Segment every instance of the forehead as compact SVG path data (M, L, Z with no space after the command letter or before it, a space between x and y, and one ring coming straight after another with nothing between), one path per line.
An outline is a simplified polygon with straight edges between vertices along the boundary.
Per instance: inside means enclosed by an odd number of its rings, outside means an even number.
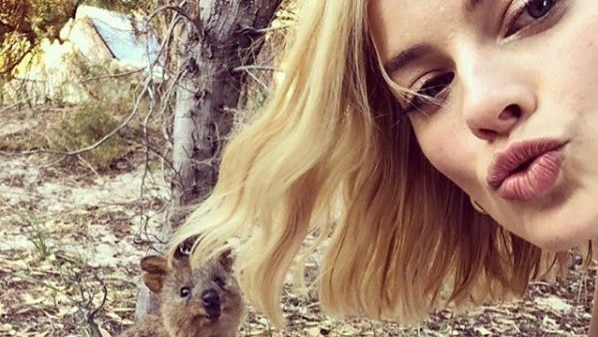
M404 46L417 44L423 41L434 43L446 43L447 37L453 35L464 26L474 11L485 0L370 0L368 7L368 19L373 40L383 60L384 60Z

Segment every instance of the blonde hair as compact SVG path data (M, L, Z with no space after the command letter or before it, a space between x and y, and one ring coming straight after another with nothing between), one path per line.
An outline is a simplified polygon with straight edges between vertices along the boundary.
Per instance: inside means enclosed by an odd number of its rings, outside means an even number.
M395 318L407 323L422 318L432 309L452 303L459 306L523 292L527 284L553 256L544 255L539 249L505 231L489 217L474 211L467 195L432 167L419 149L409 123L399 121L397 104L384 80L368 33L366 1L331 0L317 1L307 0L304 4L295 33L284 57L285 75L266 108L252 123L231 139L224 152L218 182L212 194L192 215L171 242L171 250L190 237L201 234L201 240L193 249L194 263L201 263L231 244L231 238L240 238L235 267L243 293L259 309L269 315L276 326L283 326L280 299L285 278L309 234L314 232L319 238L304 253L326 245L318 283L320 299L325 310L336 315L362 315L374 318Z

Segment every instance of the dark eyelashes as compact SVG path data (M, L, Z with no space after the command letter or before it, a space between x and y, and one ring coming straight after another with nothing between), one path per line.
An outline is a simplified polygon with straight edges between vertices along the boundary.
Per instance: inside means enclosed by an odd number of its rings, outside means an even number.
M501 35L504 41L521 38L547 30L551 27L556 24L566 11L566 1L562 0L522 0L516 10L512 11L511 17L507 22L505 29ZM406 114L415 111L421 111L425 113L430 113L441 107L443 102L447 99L450 87L456 74L450 70L436 75L426 80L419 87L415 89L413 94L404 95L405 104L401 110Z
M452 82L455 75L451 72L447 72L433 77L425 81L415 93L407 97L407 106L402 110L406 113L416 110L420 110L429 104L433 104L440 105L442 97L446 96L448 87Z
M526 0L514 14L507 24L507 29L502 38L509 38L520 33L528 32L530 29L540 27L537 29L543 28L547 22L554 21L560 12L559 8L563 5L563 0L548 0L549 2L550 6L546 9L544 13L536 13L536 15L530 12L534 9L532 6L537 0ZM526 11L532 17L534 22L521 28L516 28L515 24ZM546 2L547 0L541 0Z

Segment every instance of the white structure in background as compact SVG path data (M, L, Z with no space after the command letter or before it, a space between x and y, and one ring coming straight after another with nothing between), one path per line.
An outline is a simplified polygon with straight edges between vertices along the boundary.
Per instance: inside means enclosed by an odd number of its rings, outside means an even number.
M77 10L75 19L70 19L60 32L62 44L58 41L43 41L41 45L42 54L39 61L28 67L23 67L16 81L8 84L3 88L4 93L14 97L26 95L31 102L38 103L48 100L76 103L89 99L89 94L76 75L81 73L80 66L105 65L111 74L135 70L150 72L157 81L163 77L163 69L158 59L159 45L157 35L146 27L144 19L91 6L80 6Z
M80 6L77 11L75 20L67 23L60 33L62 40L69 41L86 57L92 60L100 60L108 58L112 58L122 65L137 69L146 68L156 61L159 45L156 35L151 33L147 28L143 19L132 17L124 14L89 6ZM161 68L155 66L153 72L161 72Z

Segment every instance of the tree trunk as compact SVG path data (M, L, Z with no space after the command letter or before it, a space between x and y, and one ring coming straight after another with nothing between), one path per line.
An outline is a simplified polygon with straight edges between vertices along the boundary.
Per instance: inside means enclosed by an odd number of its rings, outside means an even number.
M173 135L173 159L175 175L171 183L172 203L169 221L165 223L162 232L164 238L170 237L171 232L183 221L186 214L179 211L179 207L202 201L208 196L217 180L221 149L232 128L234 113L237 109L242 88L245 82L245 71L235 70L241 66L253 64L262 46L263 29L269 26L282 0L198 0L196 8L188 13L195 22L187 22L181 38L181 68L185 71L178 82ZM143 286L137 299L136 318L156 308L155 299L148 300L148 290Z

